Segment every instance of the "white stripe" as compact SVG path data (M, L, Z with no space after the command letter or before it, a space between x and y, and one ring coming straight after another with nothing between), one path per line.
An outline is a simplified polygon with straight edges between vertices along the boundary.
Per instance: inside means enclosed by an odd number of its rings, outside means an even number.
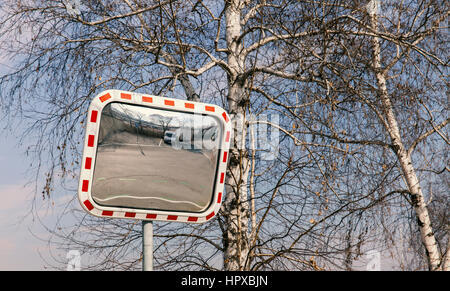
M142 197L127 195L118 195L120 196L115 196L103 199L97 198L94 199L103 202L115 199L122 198L144 199L157 199L165 201L171 203L184 203L191 204L201 209L202 209L207 205L203 206L202 206L190 201L174 201L166 199L159 197Z

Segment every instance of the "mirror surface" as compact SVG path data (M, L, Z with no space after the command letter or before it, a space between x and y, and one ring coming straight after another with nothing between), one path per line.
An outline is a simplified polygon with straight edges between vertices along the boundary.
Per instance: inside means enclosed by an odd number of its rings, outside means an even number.
M91 194L96 203L105 206L190 212L202 212L209 206L212 201L219 150L218 143L222 135L221 126L217 119L211 116L152 108L116 102L112 102L103 108L100 123L97 150Z

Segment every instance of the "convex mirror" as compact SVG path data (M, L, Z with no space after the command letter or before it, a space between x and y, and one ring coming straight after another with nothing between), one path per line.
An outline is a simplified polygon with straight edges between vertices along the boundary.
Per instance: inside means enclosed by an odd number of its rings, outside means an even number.
M214 105L116 90L109 90L101 93L93 99L88 112L85 141L79 187L79 200L85 210L96 216L153 220L159 220L201 223L211 219L218 212L222 200L231 130L231 123L227 114L222 108Z

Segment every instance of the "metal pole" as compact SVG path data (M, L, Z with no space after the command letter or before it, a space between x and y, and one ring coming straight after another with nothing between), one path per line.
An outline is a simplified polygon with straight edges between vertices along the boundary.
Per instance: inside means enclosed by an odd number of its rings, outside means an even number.
M142 222L143 236L143 264L142 262L143 271L153 271L153 222L151 221L147 221L143 220Z

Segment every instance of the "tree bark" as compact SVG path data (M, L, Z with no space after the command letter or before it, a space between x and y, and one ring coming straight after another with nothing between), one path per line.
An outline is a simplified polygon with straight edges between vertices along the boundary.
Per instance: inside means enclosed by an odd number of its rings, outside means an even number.
M249 172L249 161L246 150L246 125L245 114L246 110L245 105L245 81L240 78L244 72L244 57L241 53L242 49L242 45L239 39L241 32L241 4L239 0L234 0L226 3L225 11L226 19L226 38L228 53L227 60L230 71L228 75L228 94L227 98L229 109L230 117L233 123L233 140L230 150L230 157L226 180L225 179L227 195L222 208L222 212L225 222L225 229L223 233L224 257L224 266L225 270L247 270L249 266L248 261L249 250L248 235L249 214L248 191L247 185Z
M432 228L428 210L424 198L415 169L412 163L411 157L406 149L402 140L399 127L386 84L386 72L382 70L381 59L381 51L379 38L373 36L372 40L373 62L376 78L378 92L386 122L388 132L396 155L401 167L403 175L410 193L413 208L415 212L423 246L424 246L430 270L438 270L440 265L440 255ZM368 8L372 29L378 31L377 19L379 4L379 0L373 0L369 3Z

